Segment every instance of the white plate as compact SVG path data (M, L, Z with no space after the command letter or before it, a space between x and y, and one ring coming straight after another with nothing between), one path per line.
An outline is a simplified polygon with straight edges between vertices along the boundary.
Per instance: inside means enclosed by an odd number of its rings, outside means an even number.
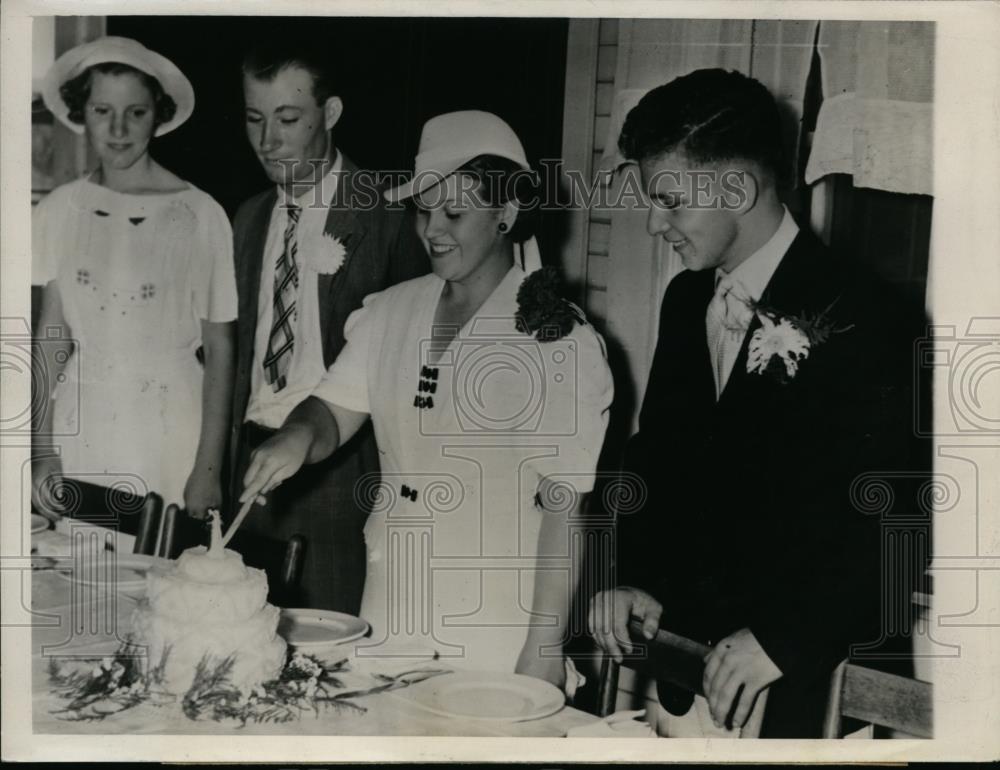
M551 683L527 675L484 672L457 672L432 678L395 692L398 697L406 699L426 710L445 717L506 722L519 722L542 718L560 711L565 703L565 695Z
M30 529L31 534L36 534L44 531L48 529L50 524L48 519L36 513L30 513L31 531Z
M169 568L175 562L165 558L143 554L115 552L114 560L119 569L130 569L144 574L154 567L162 570Z
M143 554L115 553L107 552L100 565L92 565L84 562L80 570L63 569L56 572L63 578L79 585L94 586L103 586L110 585L114 590L125 593L143 592L146 584L146 573L154 567L165 568L172 563L167 559Z
M292 608L281 610L278 632L290 646L303 652L314 652L363 637L369 631L368 623L361 619L344 613L315 609Z

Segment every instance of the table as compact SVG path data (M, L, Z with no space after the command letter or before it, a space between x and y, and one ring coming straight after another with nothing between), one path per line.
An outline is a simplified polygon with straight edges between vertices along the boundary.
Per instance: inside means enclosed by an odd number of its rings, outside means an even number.
M127 634L136 599L118 591L77 586L51 569L39 569L32 573L32 609L36 616L32 631L32 693L33 731L37 734L223 734L274 735L563 737L570 729L599 722L595 716L567 706L552 716L527 722L513 723L447 718L427 712L394 692L382 693L358 699L356 703L368 709L363 715L350 710L325 710L318 715L308 714L294 722L240 725L187 719L177 707L157 707L146 703L98 722L77 722L61 719L52 713L62 703L51 694L48 677L48 662L53 655L67 658L98 657L112 653ZM42 553L53 555L68 551L69 540L62 534L48 530L32 539ZM359 667L342 676L347 686L370 686L376 682Z

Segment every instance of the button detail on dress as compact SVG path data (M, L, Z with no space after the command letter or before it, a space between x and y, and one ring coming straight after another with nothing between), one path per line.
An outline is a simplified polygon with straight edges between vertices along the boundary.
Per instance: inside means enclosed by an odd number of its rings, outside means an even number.
M408 498L412 501L416 501L417 497L417 490L409 488L406 484L401 486L401 496Z
M429 367L425 365L421 367L421 379L418 386L418 393L414 398L413 406L420 409L433 409L434 403L432 395L425 396L420 394L427 393L432 394L436 393L438 375L439 371L437 367Z

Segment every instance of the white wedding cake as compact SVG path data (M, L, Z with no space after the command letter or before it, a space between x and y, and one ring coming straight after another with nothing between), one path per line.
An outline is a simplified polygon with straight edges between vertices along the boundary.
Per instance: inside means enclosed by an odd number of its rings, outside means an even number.
M212 666L231 656L234 662L228 679L244 693L278 675L284 665L286 644L277 634L280 610L266 601L268 586L264 571L245 566L238 552L223 549L217 515L213 519L212 548L200 546L184 551L175 563L165 570L151 569L146 577L146 595L134 612L132 622L134 644L147 645L148 665L155 668L166 653L163 684L171 693L184 694L191 686L198 663L204 659Z

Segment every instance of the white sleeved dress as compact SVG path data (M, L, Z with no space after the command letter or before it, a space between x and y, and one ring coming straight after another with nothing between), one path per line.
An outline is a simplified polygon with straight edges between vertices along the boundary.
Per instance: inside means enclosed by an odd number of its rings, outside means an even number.
M513 672L530 624L552 622L531 613L535 576L542 568L568 572L569 541L549 555L537 552L542 515L567 515L567 511L545 514L534 504L540 478L546 475L564 490L590 491L607 423L613 384L602 341L590 325L579 325L561 340L540 342L515 330L516 295L525 273L515 265L435 364L427 358L435 309L445 283L432 273L367 297L362 308L353 313L346 324L347 345L313 394L333 404L372 415L382 469L381 485L372 479L358 491L375 501L365 531L369 560L361 612L374 631L357 654L378 656L432 649L457 665L486 670ZM562 497L569 508L573 494Z
M45 376L44 390L54 394L53 441L60 449L65 476L142 493L148 490L161 494L166 502L183 503L184 484L193 467L201 426L203 367L196 354L201 344L201 321L224 322L235 320L237 307L231 228L224 211L208 194L191 186L177 192L147 195L122 194L82 178L57 188L37 205L33 214L33 283L43 286L54 281L75 348L58 383ZM44 345L46 329L35 332Z

